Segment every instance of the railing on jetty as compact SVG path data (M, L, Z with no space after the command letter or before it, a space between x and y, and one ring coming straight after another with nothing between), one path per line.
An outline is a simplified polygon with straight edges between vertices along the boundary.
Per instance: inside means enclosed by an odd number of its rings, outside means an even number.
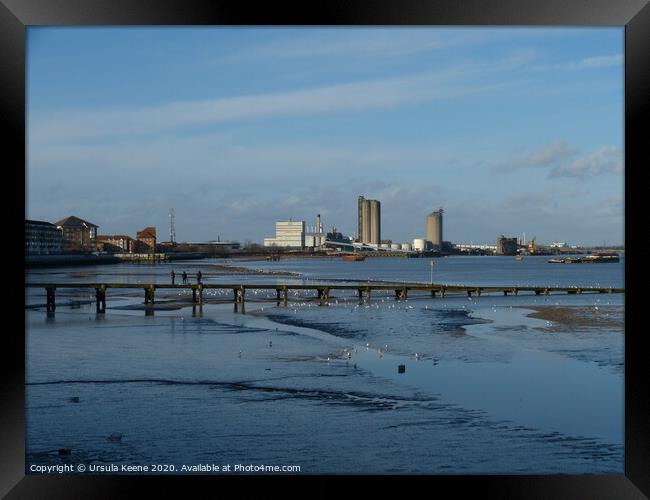
M154 306L156 289L192 289L192 303L200 305L204 303L203 291L210 289L232 290L234 305L241 305L243 311L247 290L275 290L277 303L289 304L289 290L313 290L319 300L326 303L331 299L330 292L334 290L349 290L356 291L360 300L370 301L373 291L394 291L396 300L407 300L409 292L428 292L433 299L438 294L443 298L449 294L465 294L469 297L493 293L517 295L521 293L532 293L536 295L549 295L553 293L579 294L588 293L624 293L624 288L603 287L550 287L528 286L481 286L426 284L338 284L316 285L294 284L129 284L105 283L25 283L26 288L38 288L45 289L47 298L46 307L48 313L54 313L56 308L55 293L56 289L76 289L83 288L95 290L97 313L106 313L106 290L111 289L137 289L144 290L144 304Z

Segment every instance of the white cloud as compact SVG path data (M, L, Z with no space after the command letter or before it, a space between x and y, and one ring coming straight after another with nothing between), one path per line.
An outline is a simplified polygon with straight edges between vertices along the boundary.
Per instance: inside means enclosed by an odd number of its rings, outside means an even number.
M583 59L577 63L577 69L586 68L600 68L616 66L622 66L624 58L622 54L616 54L612 55L609 55L592 57Z
M601 55L584 58L577 61L573 61L562 63L533 66L530 70L537 71L577 71L589 69L597 69L613 67L622 67L624 60L623 54L611 54L607 55Z
M527 154L523 154L514 159L499 163L493 169L497 171L510 171L532 167L547 167L560 161L571 157L577 153L579 149L569 144L565 139L558 139L548 143L533 151Z
M577 156L580 152L578 148L573 146L563 139L557 139L525 155L521 155L517 158L498 163L493 167L493 171L512 171L529 168L549 169L547 178L586 178L608 174L623 174L623 156L622 151L619 147L612 145L603 146L589 153Z
M519 67L535 56L531 51L520 51L499 61L474 62L403 77L371 80L272 93L218 98L199 101L180 101L152 107L114 109L72 110L52 112L31 112L28 117L28 140L35 145L54 142L76 144L80 142L124 138L198 126L203 126L235 121L280 117L303 116L373 109L384 109L434 100L455 98L480 93L507 89L514 83L504 80L503 72Z
M512 38L514 33L505 31L501 32L492 30L466 30L456 31L421 28L401 29L397 28L387 29L378 28L358 29L349 29L341 27L325 31L321 30L289 38L273 38L265 35L262 43L237 50L230 54L221 56L209 63L211 65L233 62L268 61L295 59L318 59L320 63L323 57L354 58L371 56L388 57L399 57L446 48L475 45Z
M621 149L612 145L608 145L598 149L569 163L554 167L549 173L550 178L564 177L575 178L587 178L605 174L623 174L624 170L623 161L623 154Z

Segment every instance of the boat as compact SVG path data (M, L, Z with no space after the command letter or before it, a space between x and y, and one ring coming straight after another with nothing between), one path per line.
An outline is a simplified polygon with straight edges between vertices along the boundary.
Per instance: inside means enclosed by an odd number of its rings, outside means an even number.
M348 254L342 256L342 260L347 261L361 261L365 260L365 256L360 255Z
M548 263L614 263L619 262L619 255L615 253L595 253L597 254L592 254L581 257L553 258L547 260Z
M588 263L615 263L620 261L618 253L606 253L602 252L588 255L583 258L583 262Z
M524 260L524 256L522 255L517 255L516 258L516 260L520 261Z

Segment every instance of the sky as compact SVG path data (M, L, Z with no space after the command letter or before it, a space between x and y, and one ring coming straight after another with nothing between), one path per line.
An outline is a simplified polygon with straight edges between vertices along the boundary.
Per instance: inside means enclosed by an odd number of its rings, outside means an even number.
M276 220L305 220L310 227L319 213L325 226L356 237L358 195L381 201L381 238L403 243L426 235L426 214L444 207L443 238L448 242L493 244L499 235L535 237L538 243L561 241L576 245L619 245L624 243L624 31L622 27L554 28L415 28L93 27L28 27L26 218L54 222L73 214L99 226L99 234L131 234L149 226L157 227L159 241L169 239L169 209L175 210L176 241L233 240L258 243L274 234Z

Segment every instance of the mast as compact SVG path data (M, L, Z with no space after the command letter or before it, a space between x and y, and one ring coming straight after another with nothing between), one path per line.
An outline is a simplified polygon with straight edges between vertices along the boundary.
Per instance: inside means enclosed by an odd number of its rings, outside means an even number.
M175 230L175 218L174 209L170 208L169 214L170 220L170 241L173 245L174 244L176 239Z

